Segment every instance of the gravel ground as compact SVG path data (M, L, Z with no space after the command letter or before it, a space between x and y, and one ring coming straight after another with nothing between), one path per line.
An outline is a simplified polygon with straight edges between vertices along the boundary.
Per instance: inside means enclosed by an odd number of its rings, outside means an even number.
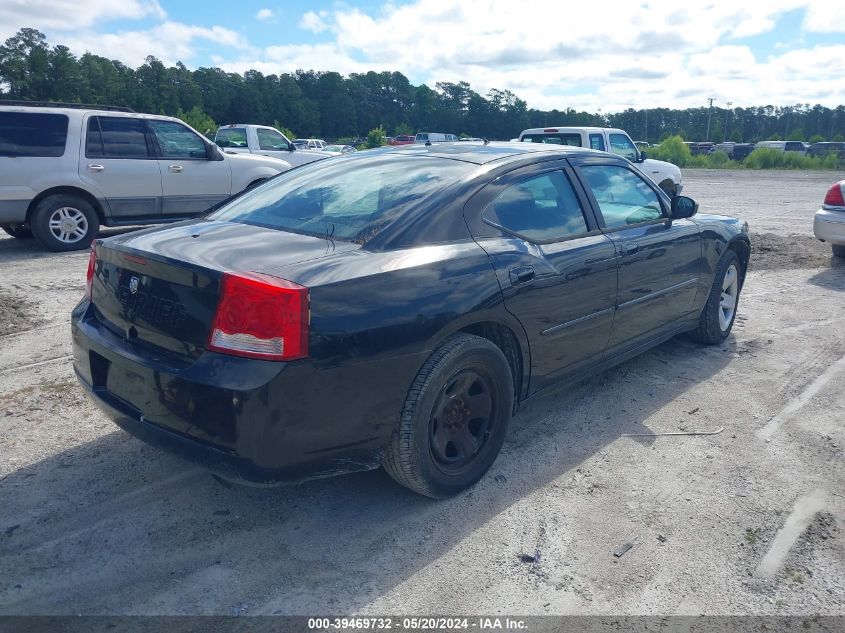
M530 400L515 418L501 457L478 486L456 498L438 502L414 496L377 471L272 490L223 486L201 470L143 444L116 428L88 402L74 382L69 357L68 314L83 292L87 254L44 254L30 242L0 237L0 304L5 322L11 301L15 321L0 331L0 614L246 614L389 613L412 614L845 614L845 414L845 272L811 236L811 219L834 175L830 173L699 171L685 171L686 192L700 201L702 211L732 213L749 221L755 236L754 257L732 336L720 347L703 348L680 337L587 382ZM719 430L720 434L653 436L636 434ZM633 546L618 558L613 553L628 542Z

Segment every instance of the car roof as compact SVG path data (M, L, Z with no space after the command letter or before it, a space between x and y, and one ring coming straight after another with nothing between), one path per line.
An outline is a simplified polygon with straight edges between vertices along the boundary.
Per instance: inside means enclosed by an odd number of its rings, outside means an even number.
M420 144L380 148L378 152L400 153L406 155L421 155L458 160L482 165L493 161L518 158L533 154L559 155L563 157L578 154L605 154L594 150L581 147L535 143L490 142L492 143L459 141L424 145Z
M96 106L84 107L38 106L10 105L5 105L0 100L0 110L10 112L40 113L74 115L81 116L91 113L113 117L124 117L129 118L157 120L180 121L179 119L165 115L159 115L102 108Z
M520 134L520 136L526 134L536 134L562 132L578 132L583 131L589 133L597 133L605 131L610 132L620 132L624 131L618 128L599 127L577 126L556 126L553 125L542 128L532 128L523 130Z

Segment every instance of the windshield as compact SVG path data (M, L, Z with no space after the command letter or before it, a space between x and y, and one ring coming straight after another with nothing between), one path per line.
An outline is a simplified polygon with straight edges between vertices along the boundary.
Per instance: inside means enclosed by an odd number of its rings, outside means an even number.
M380 157L371 156L337 163L330 161L312 163L282 175L236 199L209 215L210 219L243 223L363 244L398 218L424 203L431 194L460 180L474 169L475 165L453 160L423 157L405 157L393 155Z

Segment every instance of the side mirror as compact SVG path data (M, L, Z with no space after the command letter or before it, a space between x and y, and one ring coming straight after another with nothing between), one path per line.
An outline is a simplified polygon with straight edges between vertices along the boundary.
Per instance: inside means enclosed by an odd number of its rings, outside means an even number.
M210 161L220 161L224 160L223 152L220 150L216 144L209 143L207 146L207 153L206 158Z
M682 219L691 217L697 213L699 206L697 202L686 196L676 196L672 198L671 207L671 219Z
M636 162L642 162L646 160L647 158L647 154L645 151L641 150L639 152L639 160Z

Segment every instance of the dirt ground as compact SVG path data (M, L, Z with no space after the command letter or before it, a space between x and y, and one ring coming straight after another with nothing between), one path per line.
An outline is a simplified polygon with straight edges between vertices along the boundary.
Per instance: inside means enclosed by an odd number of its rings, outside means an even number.
M4 330L0 330L0 614L617 614L845 614L845 315L845 267L835 266L828 247L812 239L812 216L837 173L685 171L686 193L700 201L702 212L725 212L747 219L755 236L754 255L733 335L720 347L704 348L680 337L587 382L530 400L514 419L503 452L488 475L475 488L447 502L423 499L397 486L381 470L275 490L223 486L202 470L135 440L106 420L77 387L71 371L68 314L83 293L87 253L45 254L29 242L0 237L0 303ZM680 431L716 432L711 435L656 435Z

